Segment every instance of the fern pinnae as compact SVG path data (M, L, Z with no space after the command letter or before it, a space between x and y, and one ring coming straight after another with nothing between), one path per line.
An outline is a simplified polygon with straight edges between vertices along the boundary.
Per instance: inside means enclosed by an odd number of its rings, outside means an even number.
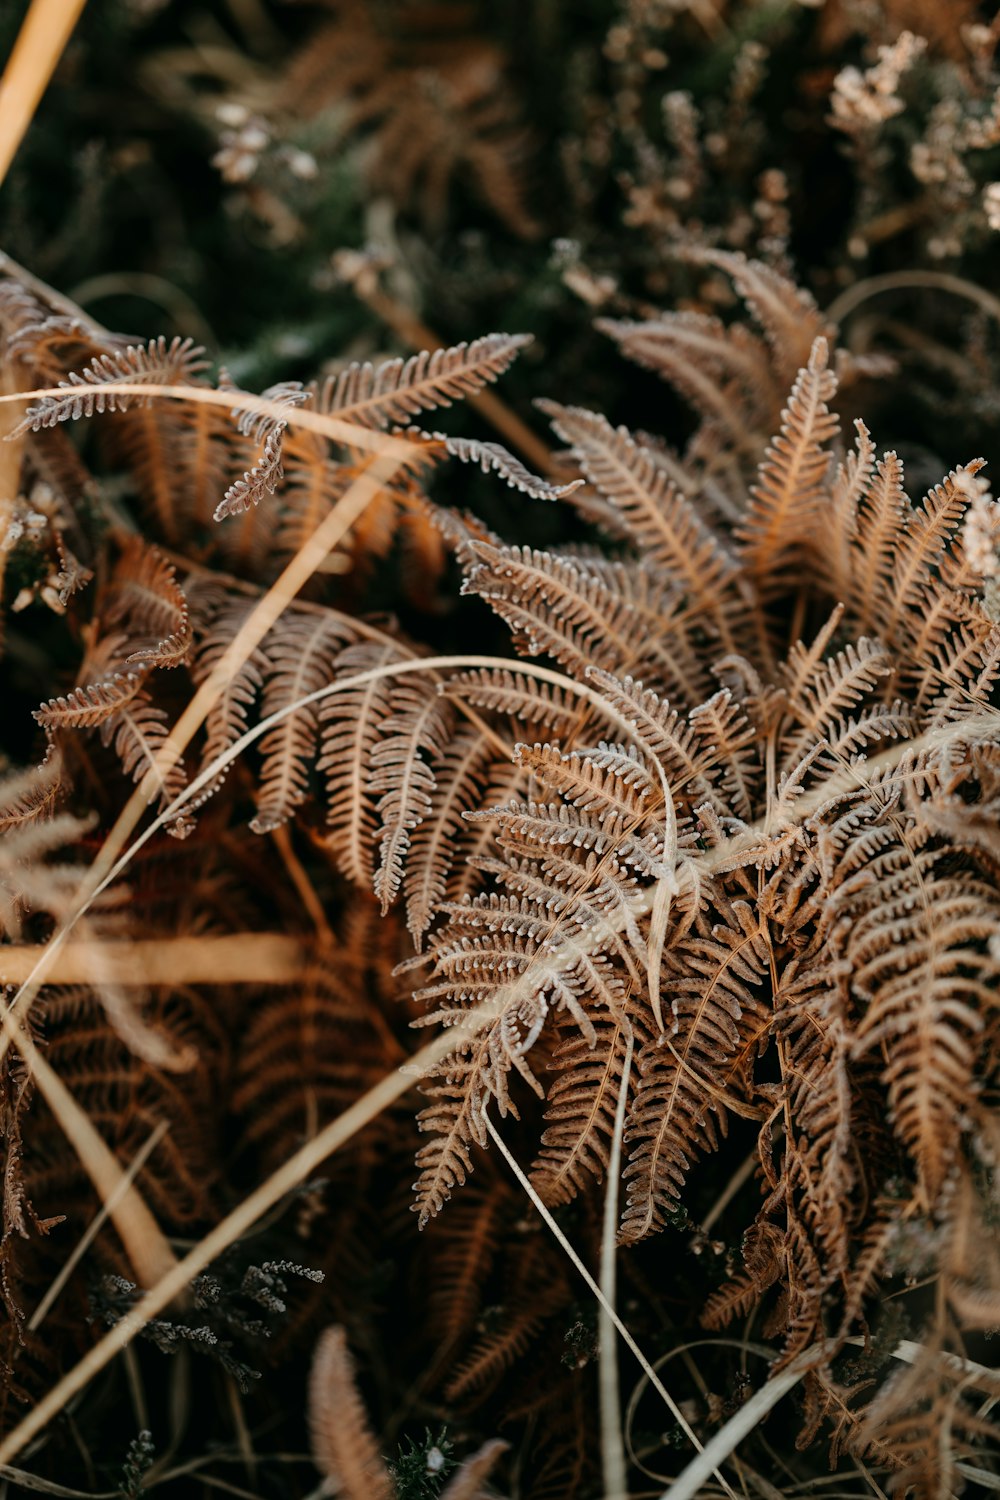
M106 746L113 744L125 774L140 783L148 780L147 802L159 801L164 810L186 790L187 774L181 761L174 758L166 765L161 764L160 753L167 744L169 732L166 726L167 713L153 705L145 691L140 691L100 723L101 741ZM188 836L194 825L188 808L183 808L168 821L167 830L172 836L182 839Z
M451 675L440 684L438 691L453 701L466 702L505 715L522 723L551 731L557 738L561 738L578 723L580 710L579 699L557 685L538 680L514 669L500 666L493 668L473 669Z
M852 584L852 543L857 535L859 505L872 478L875 462L875 447L864 421L855 419L855 445L838 465L830 487L830 501L826 520L831 541L819 560L828 595L837 600L847 600Z
M329 445L322 435L303 429L285 431L282 435L280 460L282 472L278 504L273 511L276 526L275 549L280 556L294 556L363 471L361 465L335 462L329 456ZM356 527L351 539L360 547L359 533ZM380 497L371 503L379 505Z
M263 690L262 717L267 717L319 689L333 677L335 660L352 639L353 631L335 616L325 613L318 615L287 613L262 642L270 670ZM294 709L266 734L261 743L262 767L257 812L250 825L254 832L266 833L282 825L308 794L308 771L316 759L319 734L319 710L311 704Z
M840 426L828 408L837 388L836 378L828 366L828 347L821 337L815 341L808 363L799 373L782 416L781 429L767 452L751 490L749 504L737 532L743 562L765 600L784 585L787 569L804 542L808 544L822 525L820 514L830 457L825 446Z
M515 647L524 655L550 654L573 675L583 678L589 666L596 665L620 672L645 661L652 673L674 670L668 651L659 647L658 636L651 637L637 604L644 603L650 614L670 606L670 588L661 584L661 597L646 589L641 570L620 565L601 570L580 560L518 546L498 547L474 539L461 548L460 559L466 572L462 593L481 595L512 629ZM626 593L631 577L637 576L640 589Z
M515 840L506 836L500 841L505 859L478 856L474 862L478 873L492 875L501 888L531 900L538 909L545 911L554 931L555 925L578 938L589 927L601 926L609 913L613 914L614 928L604 936L608 953L623 962L635 987L641 984L641 964L646 956L646 946L633 905L638 886L623 868L606 858L600 862L591 854L582 865L549 847L541 861L531 856L538 851L519 848Z
M556 793L569 804L592 816L599 825L611 818L627 823L644 821L650 807L649 800L652 795L654 807L659 790L638 758L623 751L560 751L555 745L537 745L533 746L518 745L513 756L544 787Z
M418 1213L420 1229L440 1212L456 1186L461 1186L472 1169L471 1142L486 1134L481 1126L477 1132L476 1097L467 1080L486 1061L487 1049L485 1042L478 1040L458 1047L445 1065L431 1073L421 1091L433 1100L418 1115L418 1129L431 1135L430 1141L418 1150L415 1161L421 1175L413 1185L414 1195L413 1210Z
M261 411L256 403L252 405L237 405L230 411L230 417L241 435L249 438L258 446L263 446L268 435L283 430L286 424L271 411ZM297 381L283 381L268 387L260 393L259 401L291 410L302 407L311 401L313 392ZM228 372L221 371L219 382L219 390L237 390L229 378Z
M357 1390L354 1366L348 1349L345 1329L336 1325L325 1330L317 1343L309 1379L309 1425L313 1457L318 1469L346 1500L395 1500L395 1489L388 1470L380 1455Z
M850 605L851 617L865 629L881 635L886 611L892 607L893 577L898 550L912 518L912 508L903 487L903 467L895 452L887 452L876 463L874 476L870 478L856 505L856 522L850 548L849 571L837 595Z
M336 693L320 708L320 754L315 768L326 777L326 832L323 839L342 872L366 889L373 876L373 857L378 821L368 782L368 769L372 753L379 740L379 726L391 713L391 687L386 678L374 678L362 686ZM385 666L406 656L403 648L387 640L380 642L367 641L346 648L334 663L335 676L345 676Z
M142 668L171 668L184 663L190 654L192 635L187 599L177 580L175 567L154 547L144 545L137 537L129 537L113 579L111 601L106 613L107 624L120 625L124 622L151 642L136 647L134 639L128 642L133 648L125 658L126 667L138 662Z
M805 364L815 340L820 337L831 338L833 331L821 314L813 296L764 261L714 247L693 245L682 249L682 257L688 260L718 267L730 277L737 291L754 315L780 364L780 378L787 381L794 378L795 371Z
M105 388L129 383L173 385L187 383L207 367L203 350L190 339L174 338L169 344L162 336L143 346L128 345L124 350L97 355L82 372L71 372L67 380L59 382L60 395L47 395L27 410L23 419L10 435L11 439L71 420L107 411L126 411L130 405L150 400L145 396L134 396L125 391Z
M891 591L884 624L879 631L889 643L896 644L901 630L907 630L907 616L918 612L922 594L930 583L967 510L971 496L971 482L984 466L985 460L977 459L949 473L941 483L931 488L920 506L913 510L909 524L899 538L894 554Z
M475 725L460 726L446 744L432 753L432 766L437 788L430 812L413 831L403 879L408 928L418 948L450 886L454 884L453 873L456 863L456 846L465 828L463 814L487 786L496 757L492 746Z
M374 890L384 913L395 897L403 880L404 861L412 840L413 831L432 814L437 786L432 768L433 757L443 755L452 728L450 708L440 698L405 682L394 689L391 715L379 724L379 739L371 751L369 790L380 795L376 810L383 823L376 836L380 840L379 861L374 874Z
M250 708L262 690L270 662L259 644L234 671L228 671L205 720L205 740L201 756L200 773L204 773L247 732ZM198 686L213 677L253 607L250 600L218 595L210 588L204 596L195 593L193 606L196 642L192 667L192 678ZM230 765L225 763L214 779L200 790L188 805L191 811L207 802L223 785L229 773Z
M138 672L118 672L106 682L95 682L76 688L62 697L51 699L34 710L32 717L48 732L58 729L89 729L109 718L138 693L142 685L142 674Z
M671 383L703 418L702 433L726 450L745 457L758 451L759 437L740 402L733 399L732 376L727 380L717 361L714 368L688 358L690 345L694 341L704 347L706 329L700 324L697 336L680 313L648 322L633 322L600 318L595 320L595 328L615 340L624 355ZM725 349L727 333L719 323L716 330L716 343L721 354ZM758 380L766 361L754 362Z
M844 714L857 708L866 696L873 692L881 679L892 673L891 659L882 644L861 637L855 644L851 643L824 662L815 664L798 687L790 703L791 711L802 727L783 735L781 742L782 767L787 770L797 764L812 745L840 722Z
M559 1074L548 1092L544 1134L531 1171L531 1179L543 1200L551 1207L569 1201L592 1180L601 1181L608 1168L619 1091L631 1026L623 1014L616 1017L605 1015L593 1017L595 1038L593 1043L576 1033L558 1045L549 1066Z
M990 706L990 697L1000 677L1000 631L994 625L985 640L963 641L959 652L944 668L948 684L935 700L929 728L933 729L958 719L985 715L987 722L993 718L995 711ZM989 731L984 723L983 728L988 737Z
M715 801L717 794L714 789L714 750L705 746L698 733L665 699L628 675L621 678L592 666L586 674L601 690L608 702L628 725L637 742L656 768L666 805L672 806L675 798L684 809L696 802ZM668 842L674 836L669 828L666 834Z
M716 924L709 937L694 932L664 954L670 978L664 992L672 997L674 1042L654 1035L639 1052L638 1067L640 1078L626 1141L631 1153L623 1176L628 1185L628 1203L622 1218L621 1239L626 1242L636 1241L664 1223L673 1199L678 1198L695 1148L717 1148L719 1131L725 1131L724 1072L737 1054L742 1036L763 1008L747 986L760 987L769 961L769 947L764 932L745 903L733 903L732 925ZM714 1088L706 1094L703 1080L710 1080Z
M0 833L6 834L18 829L44 822L53 815L63 783L63 758L51 738L47 745L47 752L41 764L36 767L4 776L0 783Z
M329 378L316 395L317 409L365 427L380 428L407 424L414 416L478 393L505 372L523 347L533 341L530 335L493 334L449 348L419 353L405 360L396 357L377 366L354 363L334 377Z
M725 610L725 589L736 568L733 561L648 450L639 445L624 426L614 430L604 416L542 400L538 407L549 416L557 435L570 445L570 453L590 482L598 488L612 506L621 531L644 556L655 559L677 576L695 603L699 617L716 625L729 650L733 645Z
M886 1058L885 1077L897 1132L917 1162L922 1196L929 1209L937 1199L957 1151L962 1114L975 1060L974 1037L982 1028L981 1010L996 982L997 960L976 949L983 936L997 929L1000 918L989 888L938 873L939 854L918 833L907 835L900 826L897 841L876 857L868 876L878 881L873 888L856 879L844 909L852 914L847 947L854 987L870 1002L856 1032L859 1054L881 1045ZM918 900L912 899L915 876Z
M261 455L252 468L230 486L214 511L213 518L218 523L231 516L238 516L259 505L265 496L273 495L283 475L282 460L282 436L286 425L280 422L273 425L266 435Z
M478 466L483 472L497 474L509 486L535 499L554 500L568 496L582 485L583 480L572 480L565 483L554 483L534 474L502 445L496 442L462 437L453 437L438 433L427 434L414 429L407 429L407 435L422 439L432 445L442 445L444 451L463 462Z

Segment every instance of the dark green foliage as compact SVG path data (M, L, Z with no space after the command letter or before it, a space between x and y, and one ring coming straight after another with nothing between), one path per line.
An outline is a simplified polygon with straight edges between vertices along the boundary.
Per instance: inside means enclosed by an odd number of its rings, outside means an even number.
M454 1446L447 1434L447 1428L441 1428L435 1436L428 1427L421 1439L408 1438L401 1446L396 1459L388 1465L398 1490L398 1500L436 1500L449 1476L458 1465L453 1455Z
M119 1493L123 1500L139 1500L144 1492L143 1478L154 1461L156 1449L151 1433L147 1430L143 1430L131 1441L123 1469Z

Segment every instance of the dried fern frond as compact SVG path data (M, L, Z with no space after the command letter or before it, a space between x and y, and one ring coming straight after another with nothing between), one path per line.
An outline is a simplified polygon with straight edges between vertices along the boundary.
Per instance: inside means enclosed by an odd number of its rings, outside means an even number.
M836 379L828 367L828 347L821 338L814 344L807 367L800 372L782 416L781 430L760 469L757 482L750 490L750 502L738 529L742 559L762 598L767 599L787 583L787 568L801 555L801 538L823 529L820 511L830 459L825 446L838 430L839 423L828 408L836 389Z
M7 775L0 783L0 834L38 822L44 822L54 814L63 782L63 763L58 750L50 740L45 760L37 767Z
M58 384L66 395L44 397L28 409L23 420L9 436L13 438L54 426L63 421L92 416L96 412L124 412L132 405L148 402L148 397L131 396L126 392L104 390L106 385L124 383L174 385L189 383L207 367L203 351L192 339L176 337L169 342L161 336L147 345L129 346L124 351L99 355L82 372L73 372Z
M334 663L353 634L347 624L333 615L298 615L288 612L260 646L269 666L262 699L262 715L266 718L324 686L334 676ZM319 709L311 704L286 715L261 741L262 768L257 812L250 826L258 833L269 832L283 824L308 793L308 775L311 764L317 759L319 740Z
M374 366L369 363L351 363L335 377L329 377L316 394L316 409L368 428L386 430L395 425L405 425L422 412L444 407L480 391L500 377L524 347L532 342L531 335L495 333L453 347L421 352L408 358L393 358Z
M569 496L583 481L575 480L562 484L555 484L532 473L500 444L495 442L436 434L415 433L416 436L426 437L431 444L443 444L445 451L461 461L477 465L486 473L496 473L511 487L534 498L552 500Z
M629 541L638 553L659 563L679 581L700 617L721 631L723 640L732 646L731 631L722 611L731 600L725 585L735 570L735 562L654 457L622 427L615 429L600 415L542 400L538 405L549 417L558 436L570 445L570 454L606 502L600 505L578 496L574 502L583 513Z
M34 711L33 716L45 730L92 728L105 722L136 697L142 689L143 676L141 672L117 673L109 680L75 688L69 694L50 700Z
M125 658L126 665L140 664L142 668L175 667L186 661L191 649L191 627L186 596L177 581L175 568L153 547L145 545L136 537L129 537L113 579L111 604L106 611L107 624L126 627L149 639L149 644L137 645L134 635L128 643L133 648Z
M664 1035L651 1038L639 1053L637 1094L625 1143L630 1153L623 1177L628 1185L628 1203L622 1217L621 1236L625 1243L640 1239L672 1213L695 1151L717 1148L718 1133L726 1129L727 1107L737 1098L766 1014L754 991L761 987L770 959L767 935L747 903L735 902L728 926L716 921L708 934L701 925L665 954L666 981L662 990L674 1016Z
M383 13L353 1L336 6L336 16L312 37L288 71L281 93L296 114L337 120L335 132L370 133L368 167L372 189L402 207L416 206L431 233L438 234L447 220L449 193L456 181L466 183L512 233L531 238L539 228L527 205L526 169L531 143L509 81L509 61L500 48L470 28L464 8L450 8L443 26L438 6L390 6Z
M441 1494L441 1500L486 1500L483 1485L501 1456L509 1446L504 1440L492 1439L483 1444L477 1452L468 1458L451 1478Z
M395 1488L369 1427L367 1415L357 1390L354 1366L347 1344L346 1333L342 1327L329 1327L318 1339L309 1378L309 1423L313 1457L316 1466L344 1500L394 1500Z
M761 437L767 430L780 388L773 383L765 346L742 328L728 329L720 320L691 313L675 313L644 322L598 318L594 326L614 340L624 355L674 386L702 418L701 447L714 443L744 461L758 450Z
M795 372L807 363L815 340L821 337L830 338L832 330L823 318L812 296L766 263L734 252L692 245L681 250L681 258L694 263L715 266L726 273L760 326L778 363L778 379L783 385L795 378Z
M273 495L283 475L282 460L282 435L286 425L279 422L274 425L266 435L261 456L251 469L246 471L242 478L230 486L213 513L213 519L218 522L232 516L238 516L259 505L265 495Z
M551 1206L568 1201L594 1181L601 1182L607 1170L626 1053L631 1030L626 1016L593 1016L594 1041L573 1034L555 1049L550 1067L559 1073L548 1093L544 1131L539 1152L532 1167L532 1181L545 1202Z

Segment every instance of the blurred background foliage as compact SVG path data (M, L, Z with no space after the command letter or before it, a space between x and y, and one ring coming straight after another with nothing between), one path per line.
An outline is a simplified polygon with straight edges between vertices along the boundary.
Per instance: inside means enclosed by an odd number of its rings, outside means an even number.
M505 381L504 396L529 421L533 396L570 400L679 439L686 417L655 379L627 371L591 327L590 308L616 315L687 306L726 314L731 295L722 279L680 259L686 243L741 249L792 273L827 307L868 277L925 272L929 283L868 296L844 315L844 336L853 349L891 353L907 381L874 380L850 397L881 443L924 444L930 420L942 435L927 467L938 471L979 451L996 419L996 307L932 283L944 273L996 292L998 202L989 191L1000 170L995 28L988 8L960 0L628 0L512 0L501 6L466 0L376 0L315 6L264 0L92 0L0 199L0 234L9 253L116 330L194 334L247 385L309 375L434 337L448 345L493 328L532 331L537 343ZM0 16L0 45L9 48L21 16L13 5Z

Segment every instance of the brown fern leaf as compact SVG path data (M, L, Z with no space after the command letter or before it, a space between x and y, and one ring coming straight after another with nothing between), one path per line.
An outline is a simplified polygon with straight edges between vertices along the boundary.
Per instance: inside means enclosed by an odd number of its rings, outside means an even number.
M484 795L497 754L478 727L468 726L457 730L438 748L431 747L431 764L437 795L432 797L430 807L412 832L404 877L404 888L408 926L418 948L449 888L449 882L456 863L456 849L465 827L463 814Z
M176 570L157 550L133 536L128 538L113 579L111 599L105 613L106 622L113 626L127 626L149 642L136 646L134 637L128 641L133 648L125 659L127 665L138 663L144 668L177 666L186 661L191 649L191 628L187 600L176 579Z
M697 246L682 249L682 257L697 264L707 264L717 267L726 273L763 330L773 354L778 362L778 380L782 385L793 379L796 371L807 364L814 341L821 337L829 338L832 331L821 315L812 296L766 263L732 252Z
M600 491L604 504L578 499L573 503L616 536L624 536L642 556L656 561L677 578L698 616L717 631L728 649L733 649L732 627L726 612L735 602L727 589L736 564L651 452L635 441L624 426L614 430L603 416L545 401L538 406L548 415L558 436L570 446L570 456L579 464L588 481Z
M892 671L891 657L880 644L863 637L828 659L816 659L814 652L807 654L798 642L789 654L782 673L788 683L790 717L801 726L793 730L791 723L781 741L782 765L790 773L818 741L834 738L843 746L858 721L852 717L845 721ZM887 726L879 714L873 722L871 735L887 733Z
M314 1461L321 1474L345 1500L394 1500L395 1488L385 1463L380 1455L357 1389L355 1371L343 1327L335 1326L325 1330L317 1342L309 1378L309 1427Z
M16 438L29 431L35 432L63 421L92 416L96 412L126 411L129 406L150 400L105 388L112 384L156 384L165 386L186 384L207 367L203 350L190 339L174 338L169 344L162 336L143 346L130 345L123 351L98 355L83 372L72 372L58 384L64 395L44 397L28 409L24 418L11 435Z
M973 480L984 464L984 460L976 460L958 469L951 471L941 484L933 487L914 511L895 549L890 602L884 621L879 623L879 634L890 644L900 643L900 635L913 629L918 622L924 592L933 583L936 571L958 531L973 494Z
M205 771L248 730L249 709L262 689L270 661L259 645L236 671L228 671L207 717L200 771ZM250 612L252 601L209 589L192 593L196 646L191 670L194 680L199 686L215 673ZM231 767L225 766L189 805L192 811L209 800L223 784Z
M487 542L472 541L461 549L460 558L467 573L462 592L480 594L512 629L514 646L523 655L549 654L580 678L593 665L621 675L631 672L657 685L681 683L700 700L706 673L687 653L672 652L663 645L664 624L679 608L675 589L652 570L620 563L599 566L591 561L515 546L498 548Z
M167 715L165 711L153 705L145 691L140 691L128 699L100 724L101 741L106 746L113 745L125 773L138 783L151 774L151 781L147 801L159 800L162 811L184 791L188 778L182 762L176 759L165 768L159 762L158 757L168 738ZM185 809L173 816L167 826L168 831L176 838L186 838L194 825Z
M0 783L0 833L6 833L39 822L43 822L52 816L63 784L62 756L50 740L45 760L38 767L7 775Z
M884 1073L895 1129L915 1161L922 1199L929 1209L936 1203L956 1160L964 1112L973 1080L977 1039L997 981L997 960L980 946L999 929L1000 911L995 892L987 882L946 873L946 857L915 832L877 854L851 885L845 886L841 909L850 916L845 955L851 966L852 986L869 1003L856 1031L858 1053L883 1048Z
M272 413L261 412L255 404L243 405L238 404L230 411L230 417L241 435L249 438L258 446L264 444L268 435L283 429L286 424ZM312 400L313 392L297 381L283 381L266 388L261 393L261 400L277 404L290 410L307 404ZM225 370L220 372L219 387L224 390L232 389L238 397L238 388L233 385Z
M469 29L463 8L450 8L443 23L436 6L390 6L385 13L342 0L335 19L314 36L292 66L286 79L287 102L299 114L337 109L343 131L373 131L368 160L372 189L403 207L416 205L429 232L438 234L446 221L449 193L454 179L469 183L478 198L515 234L531 238L539 229L526 204L525 169L531 144L507 80L508 60L500 49Z
M465 702L509 717L518 724L549 731L558 739L580 723L581 707L579 699L569 691L558 686L539 681L515 669L497 667L471 669L449 676L440 686L440 691L452 701Z
M451 731L451 716L447 703L404 680L393 692L393 713L379 724L379 740L371 752L369 792L380 793L376 811L383 822L376 836L379 840L379 862L374 875L373 888L385 912L398 892L403 878L404 862L414 830L433 813L436 785L430 759L443 756Z
M418 1213L421 1229L441 1211L455 1187L463 1185L472 1169L472 1141L485 1145L480 1098L476 1090L477 1076L489 1064L487 1043L477 1042L458 1046L446 1065L431 1071L421 1091L433 1100L418 1116L418 1128L433 1138L416 1153L416 1164L421 1176L414 1185L414 1211Z
M262 718L290 709L303 698L327 685L335 675L335 663L354 634L347 622L332 613L323 612L316 615L288 611L261 644L269 665L262 698ZM317 759L320 731L319 704L308 704L284 713L284 717L261 740L262 767L256 814L250 825L255 833L267 833L284 824L309 793L309 772Z
M851 1063L853 1035L845 1019L844 985L834 985L824 973L821 955L804 959L802 987L783 986L786 1022L780 1041L785 1050L783 1069L789 1078L791 1134L786 1140L784 1175L795 1201L795 1212L816 1251L810 1258L822 1266L821 1284L817 1289L815 1320L822 1328L819 1300L832 1284L847 1284L854 1217L857 1211L852 1197L858 1173L853 1134L855 1115ZM807 1267L799 1267L795 1279L801 1289L808 1285Z
M33 712L33 716L40 725L47 730L90 728L104 723L140 694L143 682L143 672L117 673L108 680L75 688L67 695L52 699Z
M903 468L895 453L889 451L878 461L874 474L853 504L849 496L843 508L855 518L844 575L835 579L834 596L843 599L849 608L851 617L861 628L879 631L893 600L893 576L901 544L912 517L912 509L903 488Z
M448 405L477 393L500 377L524 347L533 341L530 335L497 334L454 346L421 352L406 359L394 358L375 366L368 363L352 363L318 389L315 408L363 427L386 430L392 426L408 424L417 414Z
M737 805L743 815L750 811L750 787L756 772L746 756L756 734L726 688L687 715L687 721L661 697L629 676L621 679L592 667L588 674L632 729L638 742L666 781L679 811L690 813L710 802L724 816L729 810L729 795L735 792Z
M800 563L803 543L809 544L822 528L821 508L825 497L825 482L830 460L824 445L835 435L839 426L828 405L836 391L836 379L828 367L828 350L825 340L816 340L807 366L800 371L782 417L781 429L759 470L757 483L751 488L749 505L738 529L741 559L764 601L787 586L789 568Z
M545 1326L569 1301L570 1292L562 1259L553 1256L551 1248L536 1231L515 1244L517 1253L507 1255L503 1308L505 1315L497 1328L484 1331L468 1354L455 1369L445 1389L448 1401L466 1402L474 1395L477 1400L497 1386L510 1366L525 1353Z
M479 1150L475 1174L443 1219L435 1219L424 1232L427 1252L437 1272L427 1293L436 1350L433 1361L434 1374L442 1374L451 1366L457 1348L473 1339L491 1275L519 1206L508 1179L504 1179L494 1166L494 1158Z
M441 1500L486 1500L483 1485L503 1453L507 1450L509 1445L501 1439L490 1439L478 1451L465 1460L441 1493Z
M246 471L242 478L231 485L213 513L213 519L219 522L231 516L238 516L259 505L265 495L273 495L283 476L282 459L282 437L286 424L278 422L268 431L260 457L250 470Z
M669 997L675 1020L665 1036L650 1038L638 1058L639 1083L626 1139L630 1157L623 1176L628 1185L628 1202L622 1217L621 1240L631 1244L663 1225L681 1191L693 1155L700 1149L716 1149L720 1132L725 1132L728 1109L738 1102L745 1053L759 1035L767 1011L755 992L770 969L770 948L766 931L746 902L733 902L731 924L716 923L709 933L695 932L665 952L664 997Z
M532 1180L543 1200L551 1206L569 1201L594 1181L601 1182L607 1170L616 1111L621 1089L626 1051L632 1032L625 1014L613 1017L596 1013L592 1019L595 1042L576 1033L556 1047L550 1067L559 1074L549 1091L545 1117L547 1124L532 1170Z
M369 783L369 764L379 740L380 728L392 712L392 689L387 677L374 679L358 687L340 691L323 704L319 714L321 740L316 769L326 775L327 831L324 842L344 874L367 889L374 876L373 850L379 825L376 804ZM380 643L366 642L347 647L335 660L334 675L341 678L359 675L407 658L404 648L386 639Z
M132 1055L112 1028L101 1001L90 988L49 988L39 1002L48 1060L86 1110L112 1150L128 1165L162 1119L171 1126L143 1166L137 1183L161 1223L179 1229L202 1221L208 1213L218 1170L218 1063L223 1039L210 1007L192 992L151 990L143 1018L151 1033L159 1034L172 1054L197 1054L197 1065L189 1072L165 1073ZM97 1209L90 1181L85 1179L77 1156L55 1119L36 1104L32 1110L30 1178L35 1202L41 1208L71 1210L70 1228L80 1233Z
M345 1110L382 1077L391 1059L375 1016L380 1006L362 955L346 947L317 951L295 983L260 997L237 1046L235 1086L231 1098L232 1109L244 1122L244 1145L255 1150L265 1169L275 1168L311 1134ZM358 993L364 994L365 1005L359 1008Z
M488 860L494 847L494 830L489 819L470 820L465 813L463 828L459 830L454 847L454 860L446 894L449 900L457 903L481 889L481 871L487 868L481 861ZM479 802L484 806L499 806L526 793L526 776L519 766L511 762L498 762L491 766L488 780Z
M742 1245L742 1258L746 1269L709 1296L701 1313L701 1322L709 1329L721 1329L739 1317L744 1317L777 1281L784 1267L783 1238L775 1225L759 1218L744 1235Z
M207 528L234 466L238 442L227 413L221 407L195 402L130 404L127 411L106 423L108 446L115 457L122 459L133 477L144 516L152 523L159 539L173 547L188 545L194 529ZM234 553L237 549L236 526L233 522L220 534L219 543ZM248 551L244 540L243 555Z
M227 518L239 516L258 506L266 495L273 495L283 476L283 443L287 422L253 407L235 406L230 415L240 434L258 446L260 451L252 467L230 486L213 512L213 520L219 522ZM280 382L261 393L262 400L273 402L290 409L308 403L312 398L313 392L302 387L301 382Z
M703 449L712 442L745 462L758 451L762 432L766 432L779 398L780 386L773 383L766 346L743 327L726 328L718 319L682 311L644 322L595 319L595 327L613 339L626 357L655 373L677 389L702 418L699 440Z
M975 1438L996 1442L997 1425L975 1410L976 1397L965 1388L947 1362L955 1357L940 1347L940 1341L933 1336L925 1341L917 1364L905 1366L884 1382L867 1409L860 1433L862 1441L878 1440L902 1460L901 1470L893 1476L891 1487L894 1494L910 1494L917 1500L934 1500L941 1495L958 1493L964 1488L959 1465L975 1456Z
M563 484L553 483L534 474L506 449L496 442L437 434L428 434L408 428L407 434L424 439L430 446L441 444L446 452L464 462L476 465L485 473L496 473L511 487L534 498L553 500L566 497L579 488L583 481L573 480Z

